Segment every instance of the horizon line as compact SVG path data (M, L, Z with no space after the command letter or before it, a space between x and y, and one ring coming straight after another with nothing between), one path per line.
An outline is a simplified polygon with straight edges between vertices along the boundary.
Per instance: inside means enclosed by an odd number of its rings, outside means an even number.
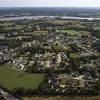
M0 8L100 8L100 7L94 7L96 6L90 7L86 7L88 6L84 7L83 5L83 7L79 6L81 7L77 6L70 6L68 7L64 6L66 7L56 6L35 6L37 7L29 6L18 6L14 7L10 6L0 6Z

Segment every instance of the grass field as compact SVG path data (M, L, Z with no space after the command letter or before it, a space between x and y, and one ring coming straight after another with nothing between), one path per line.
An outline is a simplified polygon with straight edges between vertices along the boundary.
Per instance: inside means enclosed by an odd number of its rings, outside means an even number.
M91 33L87 31L82 31L70 30L57 30L58 32L67 33L67 34L73 36L82 35L84 35L82 34L87 35Z
M50 22L54 24L58 24L62 25L66 23L66 24L69 23L75 24L79 22L78 21L72 20L63 20L57 19L59 20L56 19Z
M33 35L44 35L48 34L48 31L35 31L34 30Z
M20 72L11 68L10 66L6 65L2 66L0 66L0 85L4 87L5 87L11 91L15 88L20 88L21 87L27 89L31 88L32 89L36 89L39 85L44 79L45 75L43 74L29 74L22 72Z
M56 30L61 32L64 33L68 33L68 35L73 35L71 36L75 35L79 35L81 33L79 31L73 30Z
M17 25L13 27L11 26L9 27L5 27L5 30L13 30L14 29L19 30L23 28L23 26L21 25Z
M13 24L13 23L6 22L4 23L0 23L0 26L8 27L9 26Z
M70 53L70 57L73 58L80 58L80 56L76 53Z

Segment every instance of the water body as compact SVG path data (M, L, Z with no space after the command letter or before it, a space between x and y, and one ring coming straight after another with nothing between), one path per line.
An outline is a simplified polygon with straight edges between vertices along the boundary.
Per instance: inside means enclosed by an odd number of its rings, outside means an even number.
M37 19L49 17L47 18L54 18L58 17L64 19L75 19L79 20L77 19L82 20L91 20L89 21L96 20L100 20L100 18L92 17L74 17L66 16L62 17L56 16L22 16L18 17L6 17L2 18L4 17L0 18L0 21L5 21L16 20L20 20L29 19L33 19L37 20Z
M4 17L0 18L0 21L7 21L14 20L18 20L31 19L37 19L35 20L42 18L44 18L44 16L22 16L18 17L6 17L2 18Z
M67 19L73 19L86 20L91 20L89 21L96 20L100 20L100 18L92 17L76 17L64 16L66 17L62 17L60 18Z

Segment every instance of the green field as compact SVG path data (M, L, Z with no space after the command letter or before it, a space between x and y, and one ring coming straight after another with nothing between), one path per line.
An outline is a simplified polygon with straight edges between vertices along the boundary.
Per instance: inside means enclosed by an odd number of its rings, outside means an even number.
M83 35L83 34L86 35L91 34L87 31L82 31L70 30L57 30L57 32L67 33L67 34L72 36Z
M45 75L43 74L28 74L24 72L20 72L16 70L12 69L12 67L7 65L3 65L5 66L0 66L0 85L10 90L11 91L15 88L21 88L19 87L23 88L28 89L30 88L34 90L35 89L39 86L39 85L44 79Z
M70 58L80 58L80 56L76 53L70 53Z
M5 22L4 23L0 23L0 27L1 26L7 27L12 25L14 23Z
M5 26L5 30L13 30L14 29L19 30L23 28L23 26L21 25L15 25L17 26L12 27L14 26L6 27Z
M73 20L64 20L56 19L50 22L54 24L58 24L62 25L66 23L66 24L71 23L71 24L75 24L79 23L79 21Z
M34 30L33 35L44 35L48 34L48 31L35 31Z
M5 30L10 30L15 29L19 30L23 28L23 26L21 25L15 25L13 26L14 23L6 22L4 23L0 23L0 26L3 26Z
M71 36L75 35L79 35L81 33L79 31L73 30L56 30L61 32L64 33L68 33L68 35L73 35Z

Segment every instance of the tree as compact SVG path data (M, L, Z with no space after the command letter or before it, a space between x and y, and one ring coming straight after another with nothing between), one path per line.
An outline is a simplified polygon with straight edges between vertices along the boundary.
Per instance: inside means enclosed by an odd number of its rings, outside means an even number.
M33 65L28 67L27 71L31 73L39 71L38 70L38 62L36 60Z

